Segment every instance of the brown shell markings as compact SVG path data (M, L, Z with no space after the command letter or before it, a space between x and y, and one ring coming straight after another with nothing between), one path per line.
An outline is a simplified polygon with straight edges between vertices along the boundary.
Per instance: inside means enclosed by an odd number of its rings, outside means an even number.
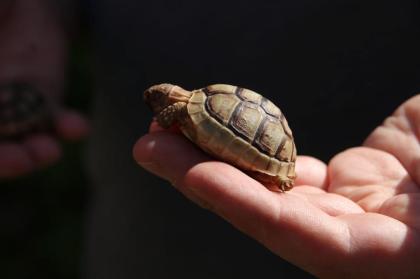
M178 122L183 133L192 141L208 153L219 159L241 168L266 185L277 185L282 191L291 190L295 176L296 149L292 133L286 120L280 109L267 99L253 91L235 86L223 84L212 85L199 90L187 91L177 86L154 86L145 91L145 100L152 108L157 115L157 119L160 124L167 127L174 121Z

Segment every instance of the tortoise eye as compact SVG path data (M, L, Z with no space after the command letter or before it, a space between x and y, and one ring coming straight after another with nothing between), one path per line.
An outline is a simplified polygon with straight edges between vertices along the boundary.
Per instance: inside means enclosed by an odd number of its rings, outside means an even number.
M143 95L144 100L146 104L150 107L152 111L156 114L163 110L163 109L169 105L169 101L166 94L164 94L160 91L152 87L145 91Z

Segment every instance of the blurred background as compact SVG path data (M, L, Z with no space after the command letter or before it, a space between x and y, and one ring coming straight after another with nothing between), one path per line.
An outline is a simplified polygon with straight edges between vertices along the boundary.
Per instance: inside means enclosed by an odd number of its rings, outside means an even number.
M63 158L56 164L46 169L24 177L0 182L0 218L1 222L0 239L0 278L80 278L83 250L85 219L90 193L90 189L83 162L83 152L85 148L85 142L70 143L63 142ZM67 105L89 115L89 106L92 95L92 71L90 55L90 34L88 29L82 29L71 43L70 52L70 62L68 66L68 81L66 89L65 99ZM86 17L81 17L86 25Z
M419 2L410 0L393 3L385 1L281 1L262 1L258 6L252 1L133 1L80 1L76 27L71 40L65 102L69 106L91 116L94 130L90 140L77 143L63 142L63 157L57 165L24 177L0 182L0 248L0 278L166 278L177 275L187 278L247 278L281 276L288 278L312 278L307 273L280 259L212 214L193 205L163 181L138 168L130 156L132 143L147 130L152 115L141 101L140 92L154 83L175 82L190 90L217 82L237 84L262 93L281 107L293 129L299 154L308 154L327 161L338 152L357 145L401 103L420 90L420 39ZM70 16L70 10L63 9L63 17Z

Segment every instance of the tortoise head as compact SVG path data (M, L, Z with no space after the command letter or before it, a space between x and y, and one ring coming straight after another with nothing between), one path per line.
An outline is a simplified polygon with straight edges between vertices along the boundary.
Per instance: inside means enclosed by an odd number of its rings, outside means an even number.
M192 94L191 92L185 90L178 86L166 83L162 83L164 84L155 85L147 89L143 94L144 100L149 107L151 108L155 115L157 114L167 107L175 103L180 102L188 102Z

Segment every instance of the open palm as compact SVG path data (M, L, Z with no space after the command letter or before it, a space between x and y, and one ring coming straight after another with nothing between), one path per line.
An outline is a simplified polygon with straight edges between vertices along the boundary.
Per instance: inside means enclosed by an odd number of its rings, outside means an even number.
M420 255L420 94L405 103L367 138L363 147L352 148L336 155L327 166L315 158L298 156L297 167L298 178L294 189L286 193L273 192L239 170L227 164L211 160L180 135L169 131L163 131L152 124L151 132L139 140L134 149L134 157L146 169L168 180L191 200L221 216L236 227L254 238L281 257L318 276L325 277L335 277L339 276L379 278L420 276L420 268L417 263Z

